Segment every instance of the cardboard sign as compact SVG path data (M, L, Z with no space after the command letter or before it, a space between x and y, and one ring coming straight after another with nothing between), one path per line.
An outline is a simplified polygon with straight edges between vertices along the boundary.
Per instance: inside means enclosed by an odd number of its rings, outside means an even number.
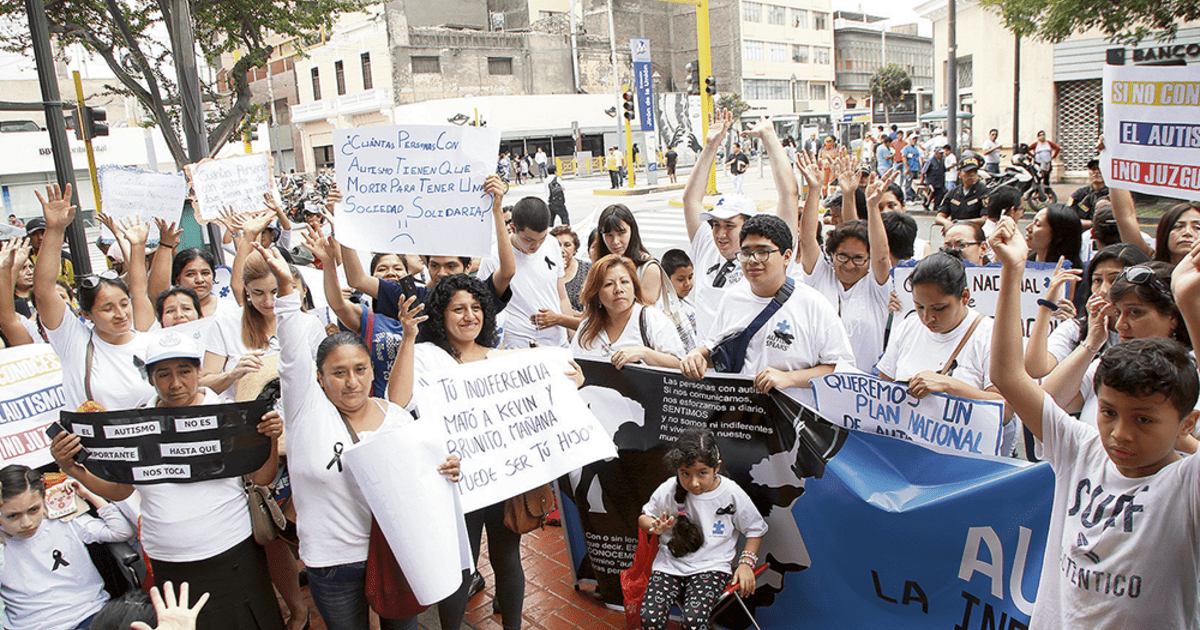
M1153 195L1192 200L1200 200L1200 66L1151 67L1105 65L1103 72L1104 139L1106 151L1101 155L1101 169L1109 186Z
M217 218L223 209L230 208L235 215L265 210L264 195L269 193L279 204L279 197L273 172L273 161L269 153L258 153L219 159L207 159L184 167L195 197L194 211L196 220L202 224Z
M30 344L0 350L0 467L12 464L21 464L35 468L52 462L45 427L57 419L59 410L65 402L62 385L61 361L48 344Z
M98 178L101 190L103 212L118 221L125 216L137 216L149 222L149 243L159 242L159 233L155 218L178 225L188 190L187 180L182 173L166 173L109 165L98 168ZM105 241L115 240L115 236L102 224L100 233Z
M91 453L84 464L90 472L107 481L128 484L181 483L241 476L252 473L263 466L270 454L270 438L257 432L257 425L274 404L269 400L256 400L242 403L180 407L156 407L108 412L82 413L62 411L60 421L67 430L79 436L83 445Z
M920 443L945 452L998 456L1001 443L1003 404L997 401L970 400L934 393L918 399L909 393L906 384L855 373L833 373L811 381L818 409L823 416L849 429L875 433Z
M499 142L499 131L487 128L421 125L398 125L333 131L337 184L345 199L336 209L337 232L341 243L361 251L464 256L488 256L492 237L491 196L482 192L486 176L494 171Z
M1001 264L997 263L981 266L965 263L970 295L968 306L986 315L994 317L1000 286ZM1055 269L1056 263L1027 262L1021 289L1022 334L1028 338L1029 330L1038 313L1037 300L1046 298L1046 291ZM895 314L893 326L898 325L899 321L915 310L912 298L912 288L908 282L918 261L910 260L893 267L894 288L903 310ZM1058 320L1050 318L1051 331L1057 326ZM1063 269L1070 269L1070 263L1064 263Z
M613 442L577 392L575 384L564 375L567 353L560 349L537 349L517 352L439 372L423 378L427 384L420 393L420 414L422 422L436 422L445 429L446 451L460 458L463 479L457 484L464 512L474 511L543 485L570 471L597 460L617 456Z

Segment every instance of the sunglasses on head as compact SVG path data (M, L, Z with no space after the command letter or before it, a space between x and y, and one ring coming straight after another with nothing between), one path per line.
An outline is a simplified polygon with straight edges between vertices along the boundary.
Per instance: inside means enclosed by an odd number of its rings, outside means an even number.
M97 288L101 283L102 279L115 280L119 279L119 274L114 270L107 270L98 274L84 276L78 280L78 285L80 289L93 290Z
M1123 279L1132 284L1137 285L1149 286L1157 290L1159 294L1169 302L1174 302L1173 293L1159 281L1154 270L1146 265L1134 265L1123 270L1117 279Z

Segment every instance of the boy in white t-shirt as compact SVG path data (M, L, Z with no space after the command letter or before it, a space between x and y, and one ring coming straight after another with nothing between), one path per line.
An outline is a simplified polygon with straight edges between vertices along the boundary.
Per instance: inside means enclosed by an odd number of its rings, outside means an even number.
M1020 289L1028 248L1013 219L1004 217L991 238L992 248L1003 265L993 338L992 375L997 386L1029 430L1042 441L1056 480L1049 535L1030 630L1116 628L1197 628L1200 606L1200 537L1196 526L1200 512L1200 458L1180 456L1174 449L1177 440L1189 434L1200 413L1193 410L1200 388L1197 367L1181 344L1165 339L1132 340L1109 349L1103 356L1094 382L1100 407L1096 427L1074 420L1061 410L1022 368ZM1200 246L1178 266L1172 284L1195 343L1200 340Z
M713 364L713 352L723 342L742 333L780 294L780 290L790 285L793 292L749 339L745 349L743 367L727 371L753 376L756 389L766 393L777 387L801 402L813 405L810 380L833 372L835 368L852 369L854 358L847 334L832 306L815 289L790 280L785 272L792 255L792 235L780 218L769 215L758 215L747 220L742 227L738 259L742 262L747 282L725 293L722 298L716 321L705 341L684 359L680 369L685 376L700 379Z

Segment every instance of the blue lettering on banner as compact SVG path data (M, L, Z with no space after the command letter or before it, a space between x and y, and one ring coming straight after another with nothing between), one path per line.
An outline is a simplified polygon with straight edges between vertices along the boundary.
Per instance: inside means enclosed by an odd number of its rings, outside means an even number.
M1121 144L1125 144L1169 148L1200 148L1200 124L1144 122L1134 121L1121 121L1119 124Z
M54 385L16 398L0 401L0 424L24 420L62 407L65 403L62 385Z

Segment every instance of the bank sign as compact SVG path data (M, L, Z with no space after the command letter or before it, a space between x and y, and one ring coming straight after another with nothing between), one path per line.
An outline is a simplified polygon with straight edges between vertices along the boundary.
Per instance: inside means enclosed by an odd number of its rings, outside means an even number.
M1114 48L1106 50L1106 60L1109 65L1125 65L1129 60L1136 64L1151 63L1158 65L1183 65L1200 58L1200 43L1178 43L1134 49Z

